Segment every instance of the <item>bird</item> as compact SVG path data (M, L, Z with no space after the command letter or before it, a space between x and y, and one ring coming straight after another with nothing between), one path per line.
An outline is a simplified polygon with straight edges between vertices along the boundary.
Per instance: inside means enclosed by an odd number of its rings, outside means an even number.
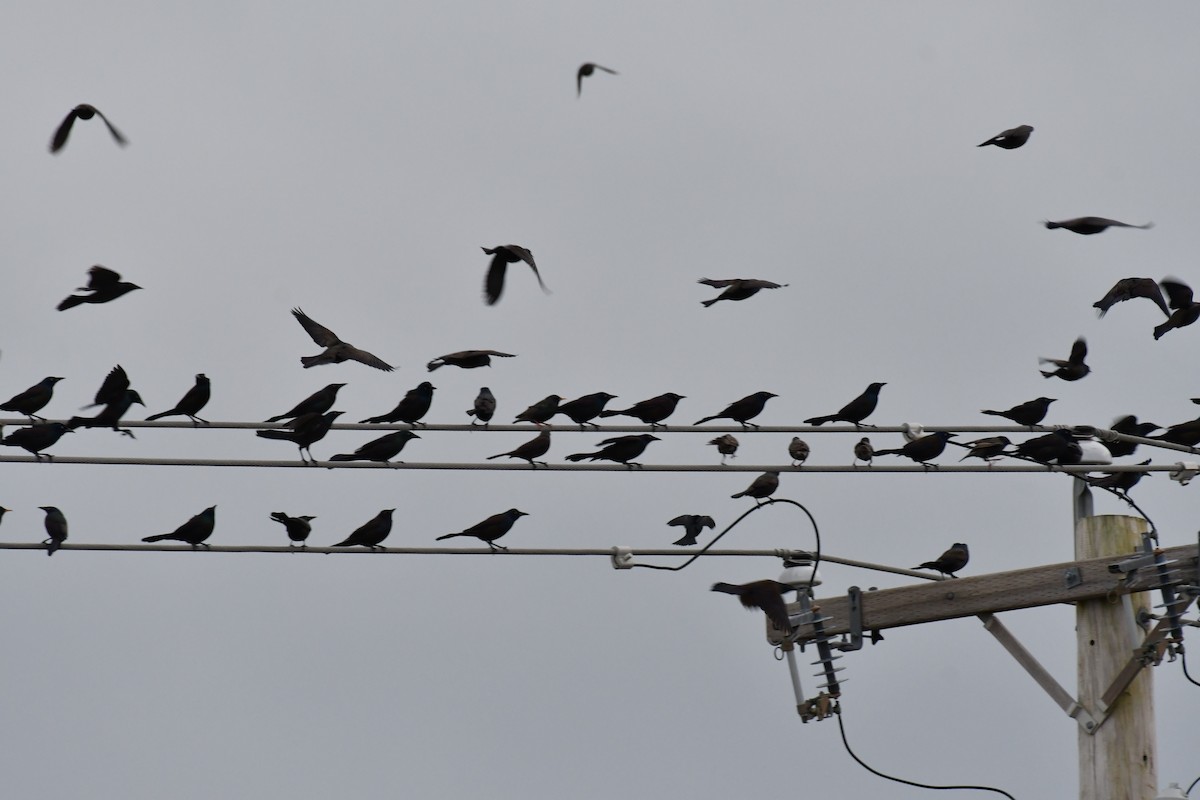
M557 395L550 395L530 406L515 418L514 422L528 421L537 424L546 423L556 412L559 404L563 398Z
M869 468L872 465L874 450L872 445L868 437L863 437L855 445L853 449L854 459L852 466L857 467L857 461L866 461Z
M1002 411L984 409L979 413L1005 418L1017 424L1032 427L1040 424L1047 414L1051 403L1056 402L1054 398L1039 397L1032 400L1016 405L1009 409Z
M715 522L711 516L691 514L683 514L667 522L668 526L678 526L683 528L686 533L672 544L682 546L692 546L697 544L697 538L702 532L704 528L715 529Z
M598 69L613 75L619 74L615 70L590 62L585 62L578 68L577 75L577 97L581 96L583 78L593 75L594 71Z
M1084 480L1091 486L1108 489L1121 496L1127 497L1130 491L1142 478L1151 475L1148 471L1105 472L1101 477L1084 476ZM1138 463L1138 466L1148 466L1152 461L1148 459Z
M638 402L626 409L618 410L602 410L599 416L605 418L621 415L630 416L650 425L652 429L659 427L667 428L664 421L675 412L678 403L684 396L672 392L669 392Z
M197 415L209 401L211 394L211 385L210 380L204 373L196 374L194 384L172 409L147 417L147 422L174 415L181 415L189 417L195 425L209 422L197 416Z
M1032 126L1022 125L1017 127L1005 130L999 134L981 143L977 147L992 145L1008 150L1019 148L1025 144L1034 130Z
M1192 290L1188 285L1177 279L1169 278L1164 278L1160 285L1167 294L1169 306L1172 310L1167 320L1154 328L1154 339L1158 340L1170 330L1185 327L1194 323L1200 316L1200 304L1194 300Z
M742 605L747 609L761 609L776 628L789 634L793 631L783 596L784 592L792 590L792 586L768 579L737 585L722 582L714 583L710 590L738 596Z
M274 416L266 420L267 423L277 422L281 420L294 418L306 414L313 413L322 414L332 409L340 389L347 385L342 383L334 383L326 386L302 400L286 413Z
M205 542L213 532L215 524L215 512L216 506L214 505L193 516L173 531L169 533L146 537L141 541L149 543L167 540L181 541L190 544L194 550L201 546L209 550L209 546Z
M65 434L73 431L65 424L60 422L37 423L28 427L17 429L0 440L0 445L21 447L33 455L38 461L42 460L43 455L42 451L54 445ZM46 459L53 461L53 455L44 453Z
M367 547L373 550L378 549L383 550L381 544L391 532L394 509L383 509L376 516L356 529L343 541L330 546L335 547L345 547L360 546Z
M128 143L127 139L117 130L103 113L90 104L79 104L72 109L56 129L49 148L51 153L57 154L65 145L76 119L89 120L98 115L109 131L113 138L119 145L124 146Z
M1092 370L1084 362L1087 352L1087 346L1084 337L1079 337L1075 341L1070 352L1069 358L1067 360L1039 357L1039 363L1056 365L1057 369L1051 371L1039 370L1044 378L1058 377L1066 381L1076 381L1086 376Z
M559 405L556 410L554 416L561 414L566 416L579 425L582 431L588 423L598 430L598 425L590 421L600 415L607 403L617 396L604 392L598 392L583 396Z
M48 537L43 543L47 545L47 555L51 556L60 548L62 543L68 538L68 523L63 513L57 507L51 506L38 507L45 512L44 524Z
M127 390L131 388L131 383L126 371L118 364L108 372L96 394L93 403L83 406L82 409L109 404L120 399Z
M436 541L457 537L473 537L487 543L492 552L503 550L507 552L507 548L496 544L495 541L507 534L519 518L528 514L515 508L496 514L460 532L448 534L437 537Z
M970 450L960 461L973 457L979 458L985 461L990 465L993 460L1006 454L1006 449L1012 442L1003 435L983 438L962 444Z
M420 421L430 408L435 387L429 381L424 381L415 388L407 392L394 409L382 415L361 420L359 424L393 423L404 422L413 425L424 425Z
M355 450L353 454L338 454L331 456L329 460L342 462L353 461L367 461L383 463L387 463L401 452L410 439L421 437L409 429L404 429L389 433L366 443Z
M49 376L25 390L19 393L0 405L0 410L23 414L27 416L31 422L35 419L44 420L46 419L36 413L46 406L52 398L55 385L64 378Z
M1164 441L1191 447L1197 446L1200 442L1200 417L1192 420L1170 426L1162 433L1148 438Z
M303 464L309 462L305 457L306 450L314 465L317 461L311 452L311 446L326 435L337 418L344 412L330 411L323 414L313 412L299 416L290 422L287 429L256 430L256 435L262 438L290 441L298 446Z
M847 422L859 427L865 418L873 412L877 405L881 388L888 384L881 382L874 382L869 385L863 393L849 402L833 415L815 417L804 420L805 424L820 426L827 422L835 422L840 421Z
M791 441L788 446L788 453L792 460L792 467L802 466L809 456L811 451L809 445L803 440L796 436Z
M285 530L291 543L300 543L300 547L307 548L306 542L311 532L311 521L317 517L308 515L292 517L283 512L271 512L270 518L284 525Z
M730 404L721 413L700 419L694 424L699 425L715 419L731 419L737 422L744 428L751 427L757 428L760 426L747 422L762 412L768 400L779 395L764 391L760 391L738 400Z
M513 354L505 353L494 350L467 350L448 354L435 358L427 363L427 369L430 373L443 366L454 366L466 369L485 367L490 367L492 357L507 358L517 357Z
M132 389L125 389L118 397L109 402L94 417L86 417L72 416L67 423L68 427L73 430L80 427L94 428L109 427L113 430L131 438L136 438L131 429L120 428L120 420L129 410L134 403L146 406L137 391Z
M778 489L780 471L768 471L758 475L745 490L731 495L731 498L751 497L756 500L756 505L761 505L761 501L769 497Z
M1074 464L1081 460L1082 453L1080 447L1069 429L1059 428L1047 434L1029 439L1017 444L1009 455L1033 460L1048 465L1053 462L1060 464Z
M718 452L721 456L721 464L726 464L726 457L735 458L740 445L738 439L731 434L724 434L709 441L708 444L716 447Z
M578 462L586 459L590 461L607 460L623 464L629 468L643 466L632 460L641 455L652 441L658 441L659 437L649 434L639 434L611 438L604 440L599 443L602 449L593 453L582 453L572 454L565 457L567 461Z
M476 421L480 421L484 423L485 427L489 424L494 414L496 406L496 400L489 387L481 387L481 388L473 403L473 408L466 411L466 413L474 418L471 424L475 425Z
M966 543L955 543L935 560L925 562L911 569L930 569L935 570L945 576L956 577L955 573L963 569L969 561L969 549Z
M499 245L493 248L482 247L483 253L493 256L486 274L484 288L486 305L493 305L497 303L503 291L507 266L513 263L524 262L530 266L543 292L551 293L542 280L531 251L524 247L513 244Z
M302 357L301 362L305 369L325 364L341 363L350 359L387 372L393 371L394 367L376 356L339 339L334 332L314 321L299 308L294 308L291 312L299 323L317 345L326 348L323 352L314 356Z
M1128 277L1118 280L1105 296L1092 305L1098 310L1098 316L1103 318L1109 309L1117 303L1139 298L1145 298L1154 302L1168 318L1171 314L1158 282L1151 278Z
M723 288L722 293L715 298L701 302L703 306L708 307L721 300L740 301L753 296L763 289L785 288L789 284L780 284L769 281L757 279L711 279L705 278L699 280L698 283L717 288Z
M502 457L508 457L526 460L532 468L536 469L538 464L548 467L548 462L536 461L537 458L546 454L550 447L550 429L543 429L537 436L510 451L487 457L487 461Z
M68 296L57 305L57 310L63 311L85 303L100 304L112 301L134 290L142 289L138 284L120 280L121 276L117 272L99 265L95 265L88 270L89 280L87 285L77 290L86 291L91 294Z
M1044 224L1047 229L1053 229L1062 228L1081 235L1090 235L1099 233L1110 227L1118 227L1148 229L1154 227L1152 222L1141 225L1130 224L1106 218L1091 216L1087 216L1059 221L1046 221Z
M0 521L2 521L4 514L12 510L7 508L0 506Z
M873 455L901 455L909 458L927 468L937 468L937 464L929 463L944 451L947 441L957 434L943 431L938 431L915 439L896 449L875 450Z
M1110 427L1111 431L1123 434L1145 438L1162 427L1152 422L1139 422L1136 415L1126 415L1115 420ZM1136 450L1139 443L1122 440L1108 441L1101 439L1102 443L1114 458L1132 455Z

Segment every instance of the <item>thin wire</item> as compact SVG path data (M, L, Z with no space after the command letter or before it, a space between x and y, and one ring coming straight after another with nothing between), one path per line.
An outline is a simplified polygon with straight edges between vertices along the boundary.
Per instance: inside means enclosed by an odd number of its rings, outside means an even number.
M1195 685L1200 686L1200 682L1196 681L1191 675L1188 669L1186 659L1186 650L1183 649L1181 644L1179 652L1181 663L1184 675L1187 680ZM1200 777L1196 780L1200 781Z
M892 781L913 787L939 790L973 790L997 793L1009 798L1009 800L1016 800L1013 796L1007 792L998 788L979 785L931 785L908 780L889 775L875 769L863 761L851 748L847 740L840 701L834 708L834 712L837 718L842 741L848 754L861 766L876 776Z
M1185 793L1190 795L1191 790L1200 782L1200 776L1198 776L1189 786Z

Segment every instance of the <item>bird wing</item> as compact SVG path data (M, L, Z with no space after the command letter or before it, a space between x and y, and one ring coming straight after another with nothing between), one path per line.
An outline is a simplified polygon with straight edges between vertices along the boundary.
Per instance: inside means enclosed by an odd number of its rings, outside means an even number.
M324 347L331 347L342 342L334 332L314 321L299 308L294 308L291 312L315 343Z
M581 96L582 84L582 80L586 73L588 63L580 66L577 72L577 97Z
M530 266L541 289L546 293L550 293L550 291L543 281L531 251L524 247L510 244L505 246L511 253Z
M781 288L787 285L764 280L756 279L744 279L740 281L743 286L751 288L768 289Z
M114 139L119 145L124 146L128 143L127 139L118 131L103 113L96 109L95 111L96 115L100 117Z
M1081 337L1075 341L1072 347L1068 361L1071 364L1082 364L1087 354L1087 348L1086 341Z
M1176 279L1169 278L1165 278L1160 283L1161 288L1166 292L1169 302L1170 309L1180 309L1190 306L1193 302L1193 291L1188 285Z
M372 367L389 372L394 370L394 367L371 353L355 347L347 345L344 351L347 357L351 359Z
M118 364L107 375L95 396L95 405L108 403L124 394L130 388L130 381L125 370Z
M496 357L516 357L515 354L511 354L497 351L493 350L478 350L480 351L473 351L480 354L484 354Z
M72 109L60 124L54 133L50 147L50 152L56 153L62 149L65 145L77 116L76 110Z
M88 284L86 288L96 292L106 288L110 288L120 282L120 275L116 272L100 265L95 265L88 270L89 278Z
M694 515L686 514L678 516L667 522L668 526L683 526L685 527L689 525Z
M711 279L705 278L698 280L698 283L704 284L716 288L723 288L731 285L740 282L740 279Z
M504 283L507 267L507 263L500 247L493 251L493 257L489 265L485 278L484 290L485 294L485 302L489 305L493 305L499 300L504 288Z
M614 74L615 75L620 73L612 69L603 66L598 64L593 64L592 66L597 69L599 69L610 74Z

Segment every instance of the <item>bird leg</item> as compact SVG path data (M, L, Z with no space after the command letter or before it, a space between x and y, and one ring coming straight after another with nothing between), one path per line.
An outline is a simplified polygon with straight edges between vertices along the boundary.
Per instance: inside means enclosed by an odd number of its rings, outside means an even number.
M493 553L501 551L508 553L508 548L503 546L497 545L493 542L488 542L487 544Z
M114 427L114 430L118 432L131 438L137 439L132 430Z

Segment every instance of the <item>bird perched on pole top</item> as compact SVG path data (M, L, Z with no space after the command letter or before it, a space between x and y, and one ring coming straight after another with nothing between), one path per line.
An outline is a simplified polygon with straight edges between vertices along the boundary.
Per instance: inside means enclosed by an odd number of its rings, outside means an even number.
M663 421L674 413L679 400L686 397L672 392L668 392L661 395L638 402L626 409L620 410L603 410L600 414L601 419L619 415L631 416L650 425L652 429L659 427L667 428Z
M721 294L711 300L701 301L703 306L708 307L722 300L740 301L753 296L763 289L785 288L789 284L781 284L759 279L705 279L698 280L698 283L725 290Z
M716 447L717 451L721 456L721 464L726 464L726 457L735 458L740 445L738 439L731 434L725 434L709 441L708 444Z
M583 78L590 76L598 69L607 73L615 75L619 74L615 70L590 62L585 62L578 68L577 75L577 97L581 96Z
M756 500L756 505L761 505L761 501L769 497L778 489L780 471L768 471L761 474L744 490L731 496L731 498L750 497Z
M142 538L143 542L150 543L167 540L181 541L191 545L194 550L201 546L209 550L209 546L204 542L212 535L215 525L215 505L192 517L170 533Z
M1003 411L990 410L984 409L980 413L1009 419L1016 424L1031 427L1040 424L1047 414L1051 403L1056 402L1053 398L1040 397L1017 405Z
M432 372L443 366L454 366L465 369L470 369L484 367L490 367L492 357L507 358L515 357L515 355L493 350L466 350L440 356L427 363L427 371Z
M495 541L508 533L519 518L528 514L517 509L513 508L494 515L460 532L448 534L437 537L436 541L457 537L471 537L479 539L488 545L492 552L500 550L507 552L507 548L496 544Z
M50 376L14 396L0 406L0 410L23 414L27 416L31 422L35 419L46 420L36 413L46 406L52 398L55 384L64 378Z
M504 288L507 266L514 263L523 262L529 265L540 287L547 294L551 293L542 280L530 249L514 244L506 244L492 248L482 247L483 253L493 256L486 273L484 291L486 305L495 305L499 300Z
M305 369L325 364L336 364L349 360L353 360L383 371L393 371L394 367L376 356L341 340L334 332L316 322L297 307L290 311L299 323L317 345L325 348L323 352L314 356L301 357L301 362Z
M1106 218L1091 216L1086 216L1059 221L1045 221L1044 224L1047 229L1053 229L1062 228L1081 235L1092 235L1102 232L1110 227L1149 229L1153 227L1152 222L1140 225L1126 223Z
M783 597L784 592L791 591L795 587L772 580L761 580L739 585L720 582L713 585L710 590L738 596L744 608L762 610L775 627L782 631L789 633L793 631Z
M1039 363L1056 365L1057 369L1051 371L1039 370L1044 378L1058 377L1066 381L1076 381L1086 376L1091 370L1089 366L1084 363L1087 353L1087 345L1084 337L1079 337L1073 344L1068 360L1039 357Z
M1019 148L1025 144L1034 130L1033 126L1021 125L1010 129L1005 130L999 134L981 143L977 147L992 145L1008 150Z
M829 422L844 421L859 427L865 418L871 414L876 408L882 387L888 384L884 382L873 382L862 393L844 406L834 414L806 419L805 424L819 426Z
M271 512L270 518L284 525L285 530L290 541L289 546L294 546L294 543L299 543L302 548L307 548L306 542L311 532L311 520L315 519L315 516L307 515L292 517L283 512Z
M138 285L126 281L122 281L119 273L98 264L88 269L89 279L87 286L78 287L78 291L90 292L90 294L68 296L57 305L57 310L63 311L82 304L100 304L109 302L118 298L129 292L143 288Z
M65 516L57 507L51 506L38 507L45 512L44 524L48 537L43 543L47 545L47 555L52 556L68 538L68 525Z
M730 419L736 421L744 428L751 427L757 428L760 426L747 422L762 412L768 400L779 396L770 392L760 391L736 401L727 406L723 411L718 414L702 418L693 424L698 425L717 419Z
M697 544L697 537L702 533L704 528L715 529L715 522L711 516L691 514L685 514L676 517L667 522L668 526L675 526L682 527L685 531L684 535L672 544L680 546L692 546Z
M57 154L65 145L76 120L90 120L95 116L99 116L116 142L121 146L127 145L128 141L113 125L103 113L93 106L85 103L75 106L62 121L54 133L49 149L52 154Z
M955 543L935 560L925 562L911 569L932 569L951 577L958 577L954 574L966 566L969 560L969 549L966 543Z
M211 394L211 383L209 378L202 373L195 376L195 383L172 409L149 416L147 422L174 415L181 415L189 417L195 425L209 422L197 416L197 415L209 401Z

